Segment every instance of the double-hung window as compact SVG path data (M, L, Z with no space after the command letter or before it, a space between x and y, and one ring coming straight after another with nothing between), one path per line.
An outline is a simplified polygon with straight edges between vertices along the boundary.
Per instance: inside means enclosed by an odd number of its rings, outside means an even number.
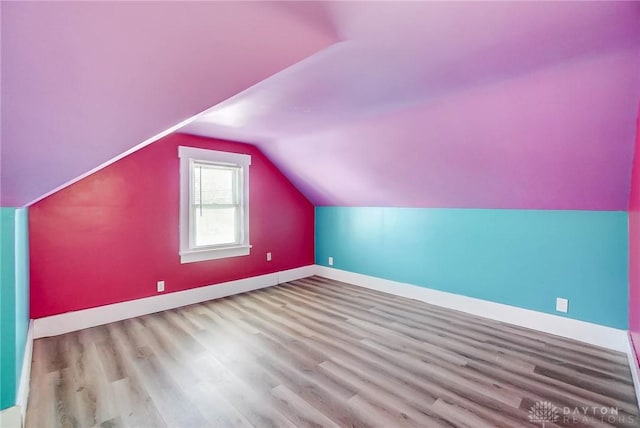
M249 229L249 167L252 158L248 155L180 146L179 150L181 183L180 188L180 256L183 263L247 255L250 253Z

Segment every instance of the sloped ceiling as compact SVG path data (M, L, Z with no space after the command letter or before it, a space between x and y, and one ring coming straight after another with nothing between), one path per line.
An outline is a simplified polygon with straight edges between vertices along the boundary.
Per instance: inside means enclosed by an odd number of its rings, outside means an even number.
M358 2L331 4L335 24L344 40L218 105L184 129L190 133L254 142L318 205L625 210L628 202L633 146L640 88L640 3L570 2Z
M139 144L158 133L226 99L337 41L337 35L323 5L318 3L226 2L70 2L1 2L2 61L1 204L5 206L22 206Z
M133 147L157 133L210 107L182 132L253 143L260 147L316 205L332 205L626 210L640 87L640 3L594 2L280 2L272 2L2 3L2 205L23 205Z

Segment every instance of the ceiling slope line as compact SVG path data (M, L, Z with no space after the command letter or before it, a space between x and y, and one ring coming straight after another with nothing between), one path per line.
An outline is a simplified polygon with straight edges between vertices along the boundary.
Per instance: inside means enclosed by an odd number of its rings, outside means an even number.
M34 204L50 196L99 171L141 149L157 141L166 136L175 132L200 117L206 111L203 111L184 120L175 125L168 128L156 134L133 147L86 172L68 181L22 206L24 208Z

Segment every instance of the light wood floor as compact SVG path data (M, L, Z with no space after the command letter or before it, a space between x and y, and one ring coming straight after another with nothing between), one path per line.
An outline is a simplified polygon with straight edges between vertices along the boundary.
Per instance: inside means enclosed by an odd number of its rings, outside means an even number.
M608 426L600 415L601 407L618 409L611 423L616 426L640 426L630 372L625 355L585 344L314 276L275 287L35 341L30 396L26 422L28 427L212 427L473 427L543 426L529 421L529 410L537 401L547 401L560 408L558 421L545 426ZM568 421L563 408L583 408L573 415Z

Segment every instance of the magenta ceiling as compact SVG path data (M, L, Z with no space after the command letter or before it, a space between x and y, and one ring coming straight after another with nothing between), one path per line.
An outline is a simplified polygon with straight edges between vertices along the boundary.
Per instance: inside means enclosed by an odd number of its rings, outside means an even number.
M182 131L201 135L250 142L260 147L316 205L572 209L626 210L640 89L640 2L488 2L169 3L155 2L134 4L48 3L3 4L2 205L22 205L133 147L162 130L211 107Z
M337 41L337 35L322 5L257 2L9 2L1 1L2 64L1 201L2 206L22 206L134 147L158 133L226 99Z

